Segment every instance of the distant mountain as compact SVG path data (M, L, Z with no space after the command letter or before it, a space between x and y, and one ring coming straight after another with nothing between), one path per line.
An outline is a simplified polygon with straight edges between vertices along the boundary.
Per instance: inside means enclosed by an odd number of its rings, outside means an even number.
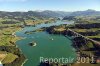
M88 16L99 15L100 17L100 11L97 11L89 9L85 11L77 11L70 14L69 16Z
M35 11L31 11L25 12L30 16L43 17L65 17L65 16L70 14L70 12L57 11L54 11L47 10L43 11L39 11L41 12L37 11L39 12Z
M88 19L88 15L89 16L93 17L92 16L100 17L100 11L97 11L89 9L85 11L79 11L73 12L68 15L67 15L62 19L65 20L75 20L76 18L74 17L79 16L85 16L86 18L86 15Z
M55 12L60 14L61 15L65 17L67 14L67 16L71 14L73 12L69 12L59 11L55 11Z
M29 17L33 16L38 17L63 17L69 14L69 12L57 11L51 11L48 10L44 11L39 11L41 12L37 11L33 11L23 12L8 12L0 11L0 17L6 17L4 16L13 17Z
M0 17L4 18L5 17L11 18L20 17L25 18L23 17L28 18L29 18L33 16L36 17L44 17L48 18L53 17L63 17L68 16L66 17L71 16L93 16L91 15L95 16L93 15L99 15L100 17L100 11L97 11L89 9L85 11L82 11L71 12L57 11L52 11L48 10L42 11L35 11L21 12L10 12L0 11Z

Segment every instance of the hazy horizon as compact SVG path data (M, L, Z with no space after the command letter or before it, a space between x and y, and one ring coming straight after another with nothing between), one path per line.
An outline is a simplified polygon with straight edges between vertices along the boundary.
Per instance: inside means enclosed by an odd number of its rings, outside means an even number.
M56 11L60 11L71 12L78 11L82 11L90 9L98 11L100 11L99 6L100 8L100 0L0 0L0 11L10 11L11 12L20 11L24 12L23 11L27 12L25 11L42 11L47 10Z
M33 10L21 11L8 11L0 10L0 11L9 12L23 12L34 11L38 12L49 11L56 11L58 10ZM75 11L61 11L62 12L77 12ZM88 10L92 10L96 11L98 10L90 9L86 9ZM85 10L79 10L82 11L87 11ZM60 11L59 11L58 9L59 13Z

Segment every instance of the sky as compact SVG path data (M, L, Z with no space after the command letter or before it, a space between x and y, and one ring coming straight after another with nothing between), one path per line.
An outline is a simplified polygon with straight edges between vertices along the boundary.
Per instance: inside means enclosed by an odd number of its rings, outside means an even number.
M68 11L66 12L73 11L71 12L76 11L81 11L89 9L91 9L95 10L100 11L100 0L0 0L0 11L28 11L33 10L31 11L35 11L39 10L37 11L45 10L60 11Z

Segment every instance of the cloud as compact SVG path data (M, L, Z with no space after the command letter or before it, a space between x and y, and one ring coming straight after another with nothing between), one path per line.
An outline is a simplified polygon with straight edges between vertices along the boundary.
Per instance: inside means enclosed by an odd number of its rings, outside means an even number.
M0 0L0 2L25 2L30 0Z

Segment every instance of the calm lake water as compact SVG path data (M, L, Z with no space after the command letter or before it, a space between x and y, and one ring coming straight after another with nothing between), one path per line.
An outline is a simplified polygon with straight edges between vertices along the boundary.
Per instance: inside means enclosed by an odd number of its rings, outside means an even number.
M25 31L30 31L38 29L42 27L49 27L55 25L67 24L71 24L74 22L66 22L58 21L54 23L44 24L37 25L36 27L26 27L22 30L17 32L16 33L17 36L24 37L24 39L18 40L16 43L28 60L25 62L24 66L38 66L40 62L40 57L49 58L63 58L61 57L66 58L70 58L68 57L76 58L76 56L75 49L74 51L72 45L71 47L72 41L65 37L61 35L52 35L45 32L37 32L30 34L24 34ZM37 45L33 47L28 45L30 44L29 43L33 41L37 43Z

